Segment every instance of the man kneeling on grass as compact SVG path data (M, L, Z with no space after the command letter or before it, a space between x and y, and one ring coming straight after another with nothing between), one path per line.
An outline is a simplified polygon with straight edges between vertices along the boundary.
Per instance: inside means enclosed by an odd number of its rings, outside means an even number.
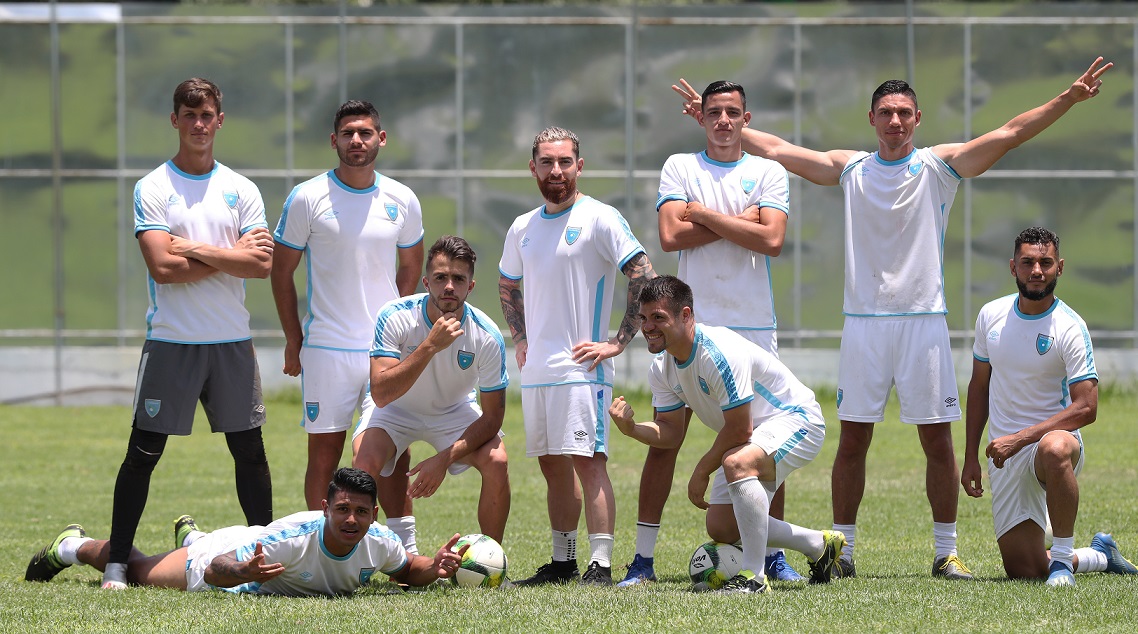
M451 552L460 535L456 534L432 558L407 553L398 537L375 519L378 511L376 482L368 473L357 469L341 468L334 475L321 511L298 512L264 526L234 526L207 533L198 530L191 516L182 516L175 524L176 550L148 557L135 548L128 562L127 579L134 584L196 591L219 588L234 592L296 596L333 596L349 594L368 582L377 570L398 582L420 587L453 575L464 551ZM80 524L72 524L30 560L25 577L26 581L48 581L69 565L84 564L103 570L109 558L109 541L89 539Z

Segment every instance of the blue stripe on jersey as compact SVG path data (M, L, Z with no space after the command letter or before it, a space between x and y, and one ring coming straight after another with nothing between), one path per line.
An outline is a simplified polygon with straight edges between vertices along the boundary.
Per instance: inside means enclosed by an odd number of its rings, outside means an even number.
M313 349L319 349L341 352L366 353L371 351L367 349L344 348L328 346L313 345L307 344L302 344L302 348Z
M499 275L508 279L516 281L521 280L523 276L521 275L516 276L512 276L506 273L499 267Z
M174 163L172 159L171 159L166 162L168 167L178 175L190 180L202 181L207 180L214 175L217 171L219 163L215 160L210 171L206 174L198 175L188 174L177 167Z
M990 363L990 359L988 358L981 357L973 353L973 355L974 359L984 363Z
M309 534L317 530L322 533L325 517L321 516L299 525L286 528L275 533L258 538L252 543L241 546L235 552L238 561L246 561L254 555L256 544L270 545ZM323 549L322 538L321 543Z
M327 550L324 538L325 523L322 516L320 524L318 540L320 545L321 552L327 557L335 561L345 561L351 558L359 547L359 543L355 544L349 552L343 556L337 556Z
M789 207L777 202L766 200L768 201L762 201L757 205L761 208L770 208L778 210L789 216Z
M689 202L686 196L682 196L677 194L673 194L666 196L661 197L658 192L658 198L656 204L656 208L657 212L659 212L660 207L667 202L674 201Z
M602 386L596 391L595 428L595 434L594 453L606 453L606 439L604 435L605 424L604 387Z
M637 248L633 250L630 254L620 261L618 265L618 270L622 270L627 263L638 255L644 253L642 246L637 243Z
M782 460L788 452L794 449L808 434L808 430L804 428L800 428L785 442L778 448L772 458L776 464Z
M839 178L839 183L844 182L845 175L851 170L865 160L873 155L868 154L855 161L844 168Z
M739 160L728 162L717 161L709 157L706 150L699 152L699 157L706 162L715 166L727 168L732 168L740 164L746 159L747 155L744 152Z
M547 205L542 205L540 213L540 217L544 219L555 219L559 218L564 215L576 206L580 200L569 207L559 212L551 214L547 212Z
M1097 380L1097 370L1093 355L1093 350L1089 333L1085 325L1075 312L1070 307L1060 300L1056 299L1056 304L1062 304L1062 308L1065 314L1069 316L1079 325L1085 348L1085 353L1087 357L1087 366L1089 371ZM1091 378L1088 374L1085 378Z
M639 241L633 233L628 223L621 213L613 207L604 205L616 215L618 221L621 225L627 237L631 240L636 243L640 250L643 250L642 246Z
M613 384L609 382L600 382L592 380L570 380L568 381L547 383L529 384L522 384L520 388L535 388L567 385L590 384L602 385L611 388Z
M416 306L416 299L408 298L404 298L387 304L380 312L378 316L373 339L373 349L377 343L382 341L382 333L387 323L395 313L402 311L409 310L414 310ZM423 308L425 313L425 301Z
M151 276L148 270L147 275L147 287L150 300L151 308L148 312L146 318L146 335L148 339L151 337L153 328L152 325L153 320L158 310L156 291L156 283Z
M935 315L943 315L947 314L947 310L943 311L913 312L885 313L853 313L843 312L843 316L864 317L893 317L912 316Z
M681 401L680 403L674 406L664 407L659 407L655 408L658 413L664 413L674 411L681 408L685 407L687 404Z
M348 193L357 194L367 194L375 191L378 187L380 176L378 172L375 172L375 179L372 185L363 189L359 189L353 188L342 182L337 176L334 169L327 171L328 177L339 187Z
M239 231L239 235L243 235L248 232L256 228L267 228L267 224L262 222L258 222L245 227L242 227ZM261 215L265 214L263 208L261 211Z
M943 202L940 207L941 217L941 227L938 245L940 265L940 283L941 291L940 293L942 302L945 301L944 296L945 279L944 270L944 253L945 251L944 242L946 235L948 210Z
M135 231L136 234L140 227L147 226L143 224L143 214L141 200L141 187L142 183L141 180L135 185L133 197L134 201Z
M1070 404L1068 382L1065 375L1061 380L1061 395L1060 406L1066 408Z
M934 158L948 169L952 176L958 180L963 180L963 178L948 164L933 152L930 152Z
M374 522L368 529L367 534L373 537L390 539L401 543L400 538L392 531L387 527ZM382 573L389 575L397 573L405 567L409 562L405 554L402 563L398 566L390 570L381 570Z
M767 387L756 380L754 383L755 392L759 394L769 403L775 408L791 414L796 414L803 418L805 421L809 422L809 417L806 411L798 405L788 405L781 402L781 400L774 396Z
M595 342L601 341L600 326L601 328L600 319L606 290L605 279L603 275L598 282L594 300L592 335L591 339ZM603 384L605 381L603 362L598 362L596 370L596 381Z
M696 339L708 353L715 365L723 381L728 398L728 406L723 408L724 410L732 408L749 401L740 399L737 385L729 364L723 354L714 343L700 330L696 334Z
M1052 314L1061 303L1057 298L1048 309L1042 313L1032 315L1024 314L1019 310L1018 299L1012 302L1013 308L1016 316L1027 321L1042 319Z
M915 147L909 154L902 158L890 161L882 159L879 153L877 151L872 155L875 159L877 163L887 166L896 166L906 164L913 158L917 151Z
M500 356L500 387L485 389L481 391L494 391L502 388L508 385L508 377L506 361L506 350L503 337L498 327L487 319L483 320L484 315L475 310L469 310L471 321L492 337L498 347Z
M423 231L416 240L408 244L398 244L397 242L397 247L403 249L407 248L411 248L423 242L425 235L425 231Z
M169 339L157 338L148 336L147 340L152 341L176 344L185 345L212 345L247 341L251 339L251 337L247 337L235 339L227 340L201 341L186 341Z
M773 330L777 328L777 318L773 290L773 280L771 270L770 256L764 254L765 262L765 267L768 280L769 305L771 308L772 326L768 329Z
M310 340L310 328L311 324L315 319L312 300L313 294L313 282L312 261L310 248L306 245L304 249L304 257L306 269L306 310L308 317L302 326L303 336L305 341Z
M293 200L300 190L315 179L309 179L309 180L294 187L287 197L282 210L282 215L279 220L277 227L273 234L275 241L283 243L298 250L303 247L292 245L282 240ZM315 178L322 178L322 176Z

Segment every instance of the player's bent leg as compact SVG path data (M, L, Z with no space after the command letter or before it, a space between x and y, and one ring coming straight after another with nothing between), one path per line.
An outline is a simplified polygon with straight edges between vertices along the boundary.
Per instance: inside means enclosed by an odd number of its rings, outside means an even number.
M1004 569L1010 579L1047 579L1050 560L1044 547L1044 529L1032 520L1027 520L1018 524L999 537L997 541L1000 551Z
M306 503L309 510L321 510L321 503L326 496L328 485L340 461L342 455L346 438L346 431L336 431L324 433L308 433L308 461L305 477L304 489Z
M832 498L833 518L834 524L856 524L857 513L864 494L865 480L866 457L873 438L874 424L846 421L842 420L840 424L841 431L832 471Z
M731 544L740 542L740 532L732 504L716 504L712 503L706 513L705 522L708 535L713 541Z
M772 547L768 542L768 553L765 560L766 577L775 580L792 582L805 580L803 576L798 573L788 562L782 549ZM784 516L785 498L785 483L779 486L771 500L769 515L772 519L782 520Z
M381 428L370 428L365 430L354 439L354 443L357 447L352 463L352 467L365 471L374 478L379 478L384 466L392 457L396 450L396 446L387 431Z
M413 512L412 499L408 492L409 479L406 474L410 469L411 456L408 448L397 459L391 476L377 478L379 504L387 518L411 516Z
M478 506L478 519L481 532L493 538L501 544L504 537L504 529L509 515L511 495L508 470L508 460L505 446L499 436L494 436L468 457L467 462L480 472L482 481Z
M1053 534L1056 538L1073 537L1079 502L1079 489L1075 469L1082 452L1080 443L1075 436L1064 431L1047 433L1038 442L1034 463L1035 474L1046 490L1047 508Z

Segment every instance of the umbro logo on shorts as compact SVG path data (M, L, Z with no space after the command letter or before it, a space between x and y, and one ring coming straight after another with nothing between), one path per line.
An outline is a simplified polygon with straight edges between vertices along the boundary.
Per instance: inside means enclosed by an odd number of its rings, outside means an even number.
M953 397L949 397L944 400L946 407L951 408L957 406L957 398Z
M583 439L587 437L588 433L582 430L578 430L574 432L574 436L579 439Z

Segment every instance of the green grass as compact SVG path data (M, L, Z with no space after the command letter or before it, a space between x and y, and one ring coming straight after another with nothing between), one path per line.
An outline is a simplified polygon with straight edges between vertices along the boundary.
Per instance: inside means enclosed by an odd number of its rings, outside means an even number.
M630 590L569 587L521 589L516 591L444 590L390 596L391 585L380 583L346 599L289 599L146 589L110 594L98 590L99 573L87 567L70 568L48 585L21 581L29 557L70 521L80 521L95 538L108 535L114 478L124 452L129 424L126 408L0 408L0 425L4 438L0 479L0 629L6 632L77 631L341 632L368 629L387 631L724 631L762 628L768 631L908 631L1129 630L1131 599L1138 590L1138 579L1099 574L1079 575L1077 588L1056 592L1035 583L1005 582L992 531L990 501L960 498L960 554L981 580L973 584L931 580L931 522L923 490L923 461L913 428L896 423L896 406L891 405L887 423L878 428L869 461L868 486L859 521L857 561L859 577L822 587L776 583L773 592L763 597L720 597L687 593L686 560L705 537L701 513L685 499L686 473L711 440L711 433L697 422L689 433L665 518L657 555L658 584ZM208 434L202 416L194 436L172 439L155 473L136 544L147 554L170 549L173 518L188 511L207 529L242 522L232 485L232 464L221 438ZM1088 451L1075 541L1084 547L1096 530L1112 531L1133 560L1138 551L1138 505L1135 501L1136 457L1131 420L1138 396L1107 392L1099 408L1099 421L1084 432ZM535 460L526 458L517 398L510 401L506 426L514 503L505 541L513 578L527 576L550 556L543 483ZM266 440L274 477L277 516L302 509L304 432L296 425L300 404L294 396L270 400ZM449 478L436 496L416 504L422 550L432 551L454 532L477 532L474 506L480 479L473 473ZM830 527L829 478L837 436L832 394L821 395L831 433L818 460L789 479L788 519L816 529ZM635 498L645 448L624 437L614 438L610 467L618 505L615 563L630 561L634 550ZM633 402L641 416L651 410L642 395ZM416 459L429 454L425 445L413 446ZM804 558L791 553L791 562L804 571ZM959 459L964 427L955 428Z

